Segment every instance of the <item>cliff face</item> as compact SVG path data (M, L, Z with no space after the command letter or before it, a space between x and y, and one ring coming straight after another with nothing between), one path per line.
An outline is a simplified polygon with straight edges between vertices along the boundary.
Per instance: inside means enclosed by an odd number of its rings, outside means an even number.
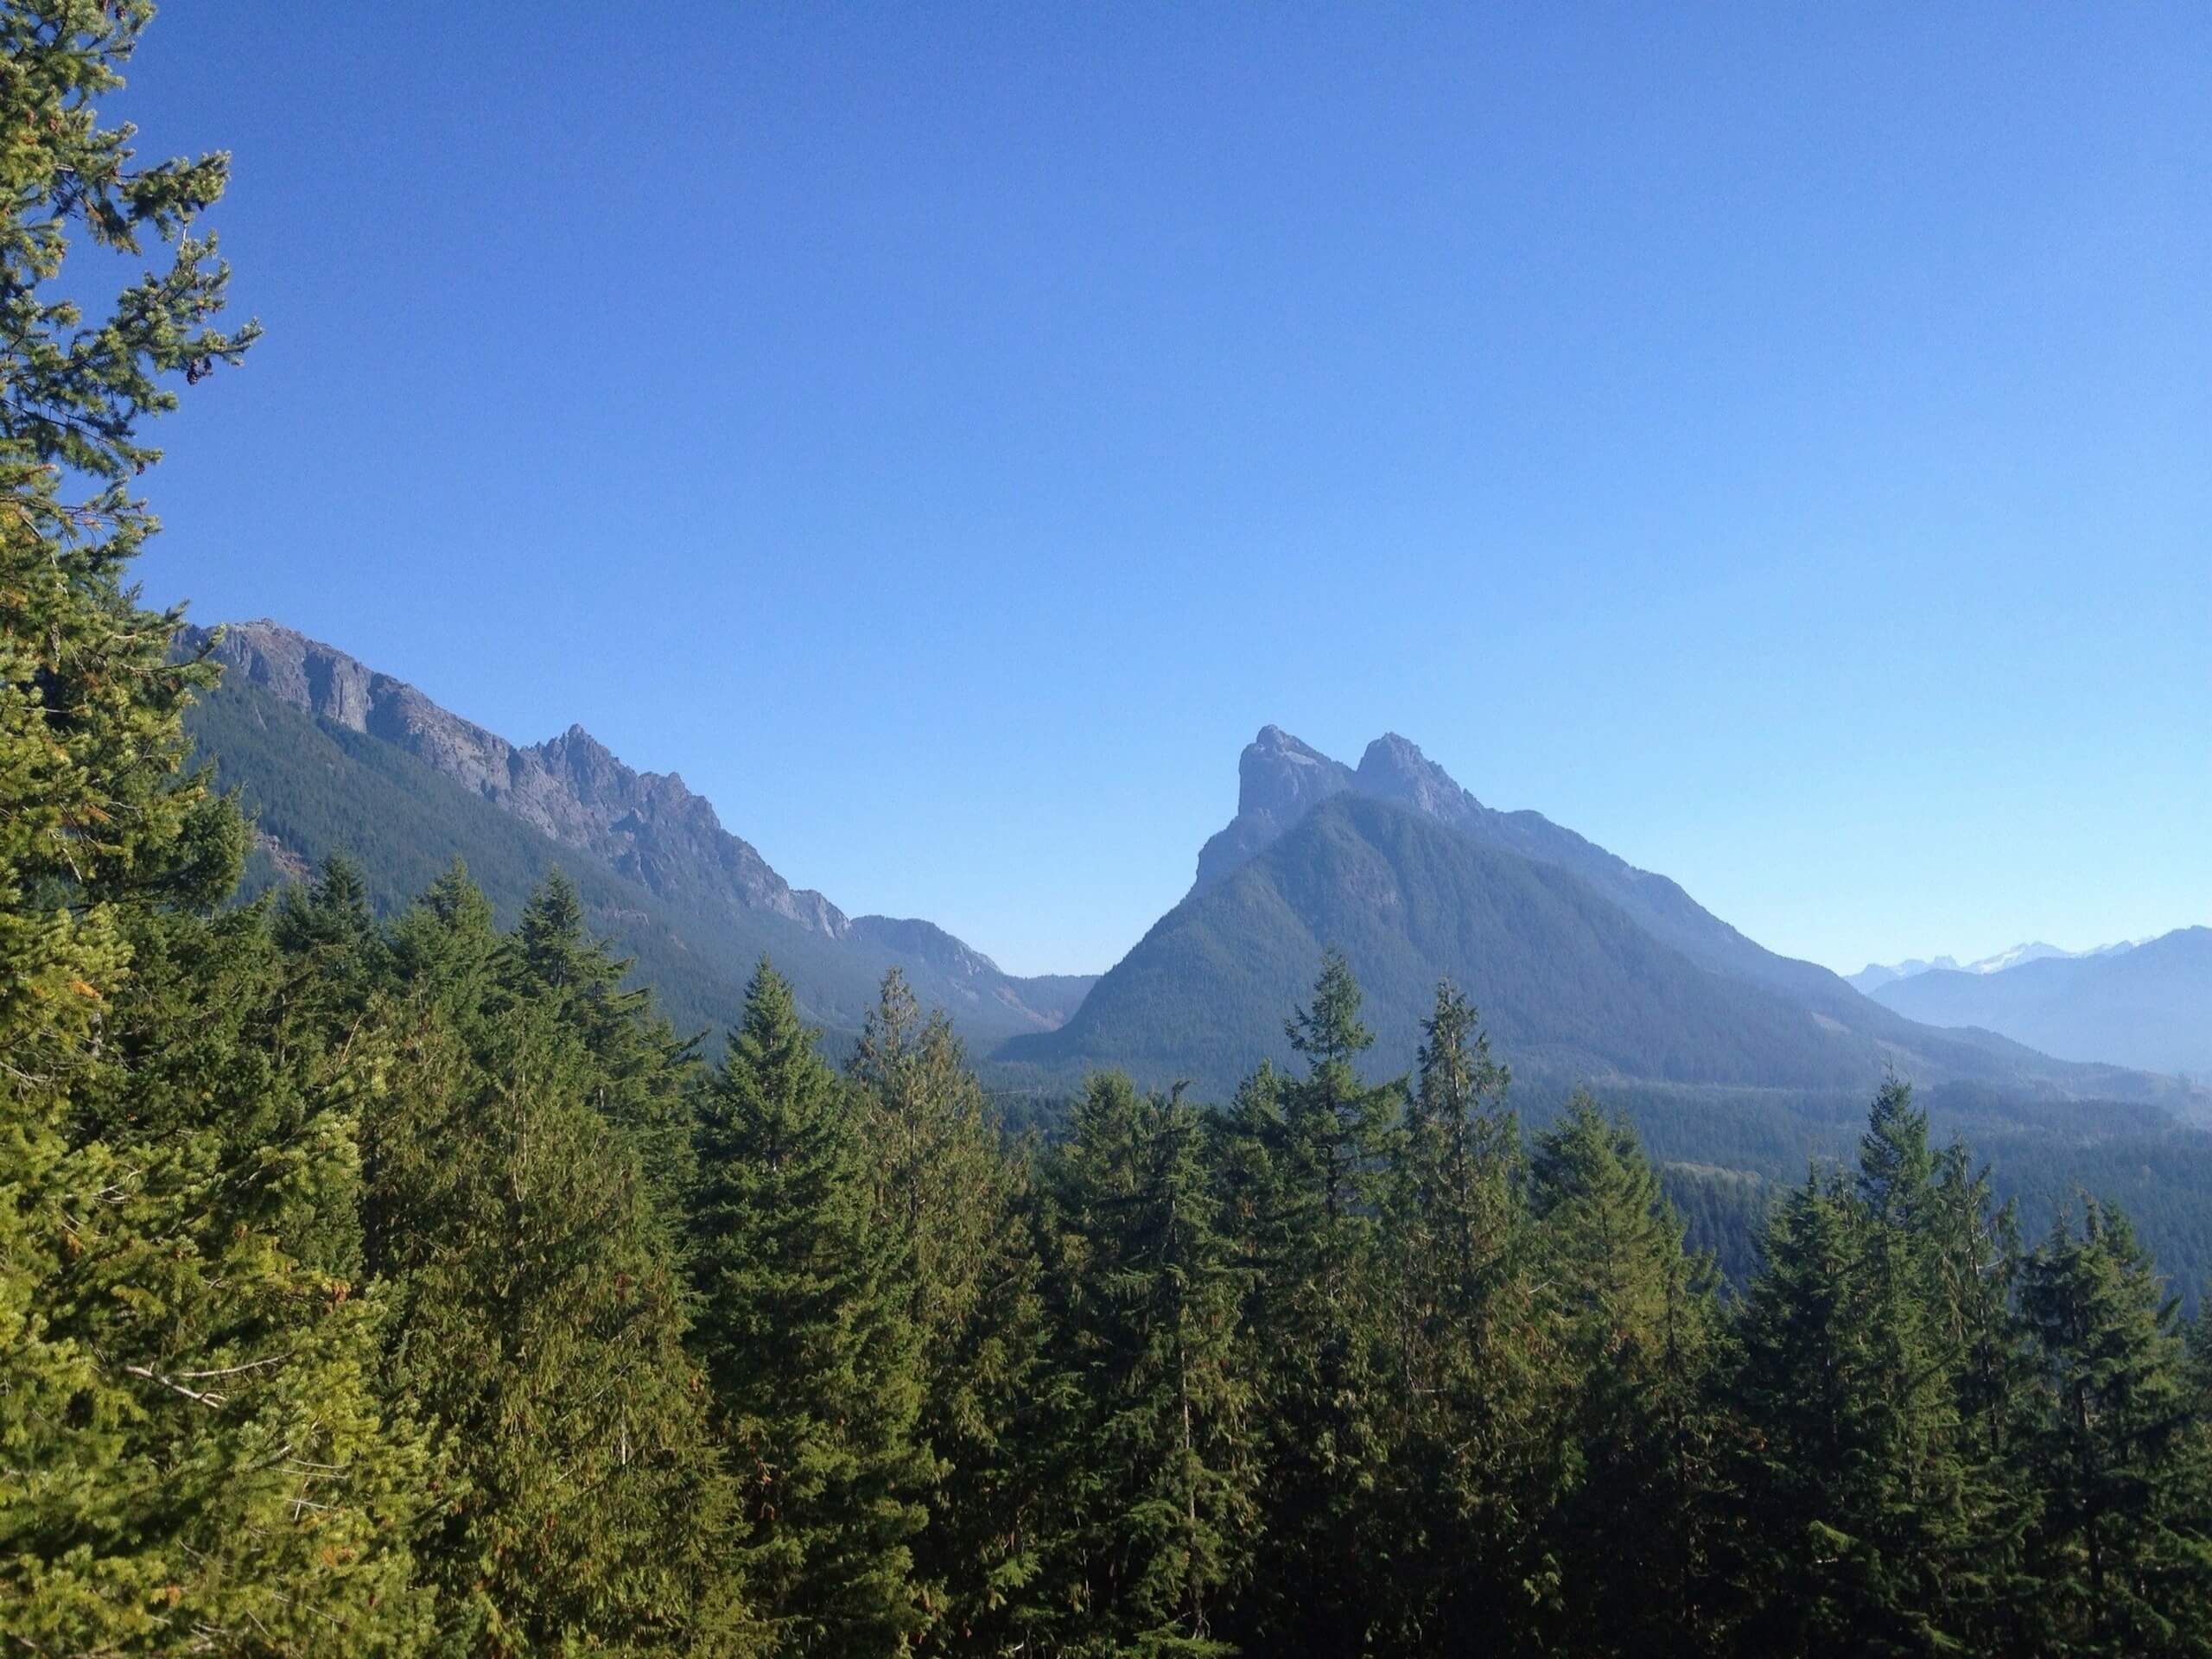
M711 804L672 773L640 772L625 765L579 725L543 743L522 748L439 706L413 686L371 669L346 654L269 620L225 626L214 653L227 667L319 719L395 744L559 842L590 854L671 900L772 911L836 938L845 937L849 919L821 893L792 888L750 844L723 829ZM185 643L195 650L209 636L194 629Z
M772 912L831 943L872 976L897 965L926 1001L988 1017L991 1028L1048 1029L1063 1020L1091 984L1091 976L1048 976L1033 979L1005 974L990 958L927 921L847 915L821 893L792 887L750 843L725 829L712 805L674 773L642 772L625 764L579 724L543 742L522 747L442 708L415 687L371 668L343 652L266 620L227 625L219 633L188 628L181 644L194 652L210 644L228 676L240 677L317 720L391 744L561 845L591 857L703 922ZM270 848L282 868L303 868L301 849Z
M1205 892L1219 884L1294 827L1322 802L1354 786L1354 772L1275 726L1268 724L1239 757L1239 808L1233 821L1207 841L1199 853L1192 894Z

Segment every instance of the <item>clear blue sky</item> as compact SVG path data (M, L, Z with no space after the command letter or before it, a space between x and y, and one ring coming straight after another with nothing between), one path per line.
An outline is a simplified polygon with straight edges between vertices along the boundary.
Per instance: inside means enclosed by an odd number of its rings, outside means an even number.
M346 648L519 741L582 722L636 766L680 772L785 874L846 906L936 918L1019 970L1103 969L1185 890L1198 844L1231 813L1238 748L1270 720L1349 760L1384 728L1409 734L1491 804L1536 808L1684 886L1763 943L1835 965L2044 938L2072 947L2212 917L2212 10L2191 3L2099 7L340 6L174 1L150 31L124 104L152 150L230 147L237 179L216 223L267 340L169 422L150 493L170 528L142 568L149 598L190 597L199 620L270 614Z

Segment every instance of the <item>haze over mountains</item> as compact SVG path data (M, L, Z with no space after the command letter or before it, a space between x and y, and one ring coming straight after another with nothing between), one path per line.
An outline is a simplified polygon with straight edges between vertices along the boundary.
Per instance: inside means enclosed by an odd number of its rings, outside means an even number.
M1437 979L1448 976L1475 997L1499 1047L1524 1075L1683 1088L1859 1093L1892 1066L1927 1084L1975 1081L2030 1092L2152 1098L2178 1092L2152 1078L2055 1061L1991 1033L1935 1031L1866 998L1827 969L1769 952L1708 912L1667 877L1642 870L1537 813L1488 808L1402 736L1385 734L1351 767L1270 725L1242 753L1238 813L1202 848L1192 890L1094 989L1062 1027L1009 1039L1000 1057L1062 1077L1090 1066L1125 1065L1154 1084L1187 1078L1217 1096L1255 1052L1288 1060L1281 1014L1303 994L1324 945L1343 948L1363 985L1382 1052L1411 1055Z
M364 861L378 902L398 907L458 854L504 910L556 863L577 879L596 925L638 957L639 975L669 988L680 1022L714 1028L728 1020L753 961L767 953L793 978L809 1016L835 1035L855 1030L884 969L898 965L925 1002L946 1007L995 1079L1049 1095L1073 1087L1088 1068L1122 1065L1147 1084L1187 1080L1221 1099L1258 1054L1288 1058L1281 1020L1306 990L1324 947L1344 949L1368 993L1368 1016L1392 1065L1410 1058L1436 981L1448 976L1475 996L1503 1055L1529 1079L1695 1091L1783 1091L1855 1102L1891 1066L1926 1084L1974 1084L2036 1098L2112 1098L2202 1109L2178 1084L2119 1066L2072 1029L2038 1045L2019 1021L1904 987L2010 976L1923 974L1867 997L1825 969L1765 950L1662 875L1640 869L1538 813L1489 808L1401 735L1384 734L1349 766L1270 725L1241 754L1237 814L1201 848L1191 892L1103 977L1007 976L984 953L925 919L848 915L823 893L792 886L676 775L634 771L577 726L543 743L518 747L333 647L266 620L230 626L221 636L224 687L192 716L201 746L260 817L256 881L264 886L342 847ZM2147 1070L2197 1070L2194 1050L2138 1044L2126 1056Z
M2201 1079L2212 1077L2212 928L2196 925L2132 945L2076 954L2054 953L1993 971L1934 969L1878 985L1873 999L1915 1020L1942 1027L1974 1027L2002 1033L2055 1056L2097 1059Z
M1884 985L1932 971L1952 971L1980 975L1998 973L2030 962L2057 958L2077 959L2123 952L2145 941L2121 941L2071 952L2044 942L2024 942L1996 954L1962 963L1948 954L1929 959L1910 958L1891 964L1872 963L1845 978L1856 988L1870 995Z

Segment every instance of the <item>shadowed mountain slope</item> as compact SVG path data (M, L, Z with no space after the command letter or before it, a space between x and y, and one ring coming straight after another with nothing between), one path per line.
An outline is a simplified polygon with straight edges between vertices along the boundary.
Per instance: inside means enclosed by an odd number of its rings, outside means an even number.
M225 787L240 787L260 823L255 880L300 874L334 849L350 852L365 865L374 898L388 909L405 903L457 855L503 909L556 863L577 878L599 927L639 957L639 973L706 1024L734 1019L744 979L764 950L791 976L810 1017L836 1031L855 1029L886 968L899 966L926 1005L943 1006L977 1043L1057 1025L1090 986L1088 976L1014 976L930 922L869 916L849 918L820 893L791 887L751 845L723 829L711 805L674 775L634 772L577 726L547 742L521 748L438 706L418 690L291 631L264 620L226 628L214 652L226 668L222 687L190 715L190 727ZM702 976L699 988L677 985L690 966ZM183 643L197 650L209 636L194 629Z

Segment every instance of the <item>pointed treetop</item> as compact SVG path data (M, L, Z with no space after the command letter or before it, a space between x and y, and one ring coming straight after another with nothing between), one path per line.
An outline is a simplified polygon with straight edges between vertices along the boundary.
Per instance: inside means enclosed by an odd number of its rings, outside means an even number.
M1359 1020L1363 995L1341 951L1332 947L1325 953L1323 969L1316 983L1313 1001L1286 1021L1285 1028L1292 1046L1315 1065L1347 1064L1375 1043L1374 1033Z

